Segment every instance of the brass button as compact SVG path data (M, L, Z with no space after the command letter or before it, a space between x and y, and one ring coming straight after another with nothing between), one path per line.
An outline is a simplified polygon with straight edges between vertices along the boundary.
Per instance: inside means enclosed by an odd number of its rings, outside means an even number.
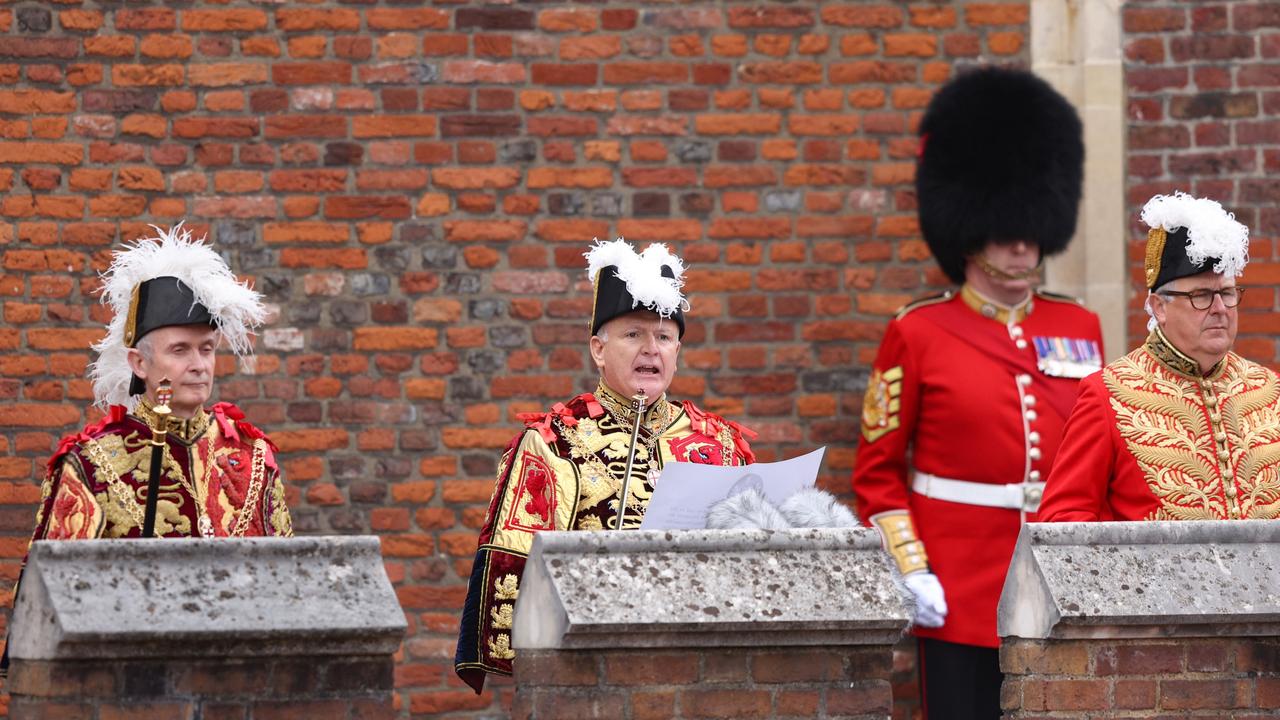
M1029 408L1035 406L1037 401L1036 397L1033 395L1027 394L1029 395L1024 396L1022 401L1025 406Z
M1210 419L1213 424L1219 424L1221 421L1221 417L1219 413L1215 411L1210 411Z
M1041 442L1041 437L1039 433L1035 431L1031 431L1028 435L1028 440L1031 445L1037 445Z
M1218 458L1225 463L1230 459L1230 453L1225 449L1220 449L1217 454Z
M1228 487L1226 491L1226 497L1233 499L1237 496L1237 490L1233 487Z
M1024 414L1025 418L1030 422L1034 422L1037 418L1037 414L1035 410L1031 409L1027 409Z
M1041 457L1041 450L1037 447L1031 447L1028 452L1028 456L1033 460L1039 460Z
M1216 407L1217 403L1217 398L1211 395L1205 398L1206 405L1210 407Z
M1216 441L1221 444L1225 442L1227 437L1225 433L1220 431L1215 433L1214 437Z

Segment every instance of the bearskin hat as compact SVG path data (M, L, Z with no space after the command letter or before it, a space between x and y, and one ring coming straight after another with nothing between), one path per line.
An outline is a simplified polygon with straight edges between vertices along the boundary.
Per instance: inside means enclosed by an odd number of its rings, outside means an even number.
M1038 244L1042 258L1065 250L1074 233L1082 185L1084 152L1081 123L1073 106L1046 82L1026 71L989 67L964 73L941 88L930 102L920 126L921 146L916 181L920 227L930 250L947 276L958 284L964 279L965 258L980 251L989 241L1023 239Z

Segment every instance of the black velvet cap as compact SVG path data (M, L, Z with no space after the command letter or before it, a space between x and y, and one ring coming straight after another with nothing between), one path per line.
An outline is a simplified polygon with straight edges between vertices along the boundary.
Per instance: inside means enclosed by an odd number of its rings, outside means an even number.
M1177 228L1171 232L1156 228L1149 231L1148 238L1146 269L1147 287L1153 289L1180 278L1199 274L1211 270L1219 262L1221 258L1210 257L1200 264L1193 263L1187 256L1188 228ZM1158 255L1158 266L1152 263Z
M637 303L629 291L625 282L617 276L617 267L611 265L601 268L597 276L591 326L592 335L598 334L600 327L613 318L639 310L653 310L653 308ZM669 317L678 325L678 335L682 338L685 331L685 320L683 311L677 307ZM661 269L662 277L674 279L676 274L669 266L663 265Z
M136 347L139 340L151 331L168 326L201 324L216 328L217 324L207 308L197 302L191 289L176 277L162 276L142 282L135 289L126 324L124 341L127 348ZM130 385L130 395L145 393L145 385L142 379L134 375Z

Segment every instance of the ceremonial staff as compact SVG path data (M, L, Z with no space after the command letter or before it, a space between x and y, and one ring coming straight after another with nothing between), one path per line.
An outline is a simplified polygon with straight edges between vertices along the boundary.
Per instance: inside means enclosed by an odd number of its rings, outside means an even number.
M633 428L617 517L615 529L619 530L623 529L623 522L629 497L629 489L640 427L646 406L647 396L641 391L632 397L633 403L632 407L636 410L636 415Z
M160 382L156 392L157 403L152 409L156 416L155 426L151 427L152 437L150 441L152 447L142 538L154 538L154 529L157 511L159 484L171 410L168 404L172 396L170 381L166 378Z

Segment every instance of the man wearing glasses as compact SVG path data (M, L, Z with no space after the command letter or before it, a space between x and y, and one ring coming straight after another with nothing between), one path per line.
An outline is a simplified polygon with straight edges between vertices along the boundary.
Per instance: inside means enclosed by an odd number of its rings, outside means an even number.
M1142 346L1084 380L1044 494L1039 517L1040 521L1171 520L1276 518L1280 510L1280 376L1232 352L1243 289L1235 285L1248 259L1248 230L1216 202L1180 194L1153 197L1142 210L1142 220L1150 227L1144 260L1150 334Z

